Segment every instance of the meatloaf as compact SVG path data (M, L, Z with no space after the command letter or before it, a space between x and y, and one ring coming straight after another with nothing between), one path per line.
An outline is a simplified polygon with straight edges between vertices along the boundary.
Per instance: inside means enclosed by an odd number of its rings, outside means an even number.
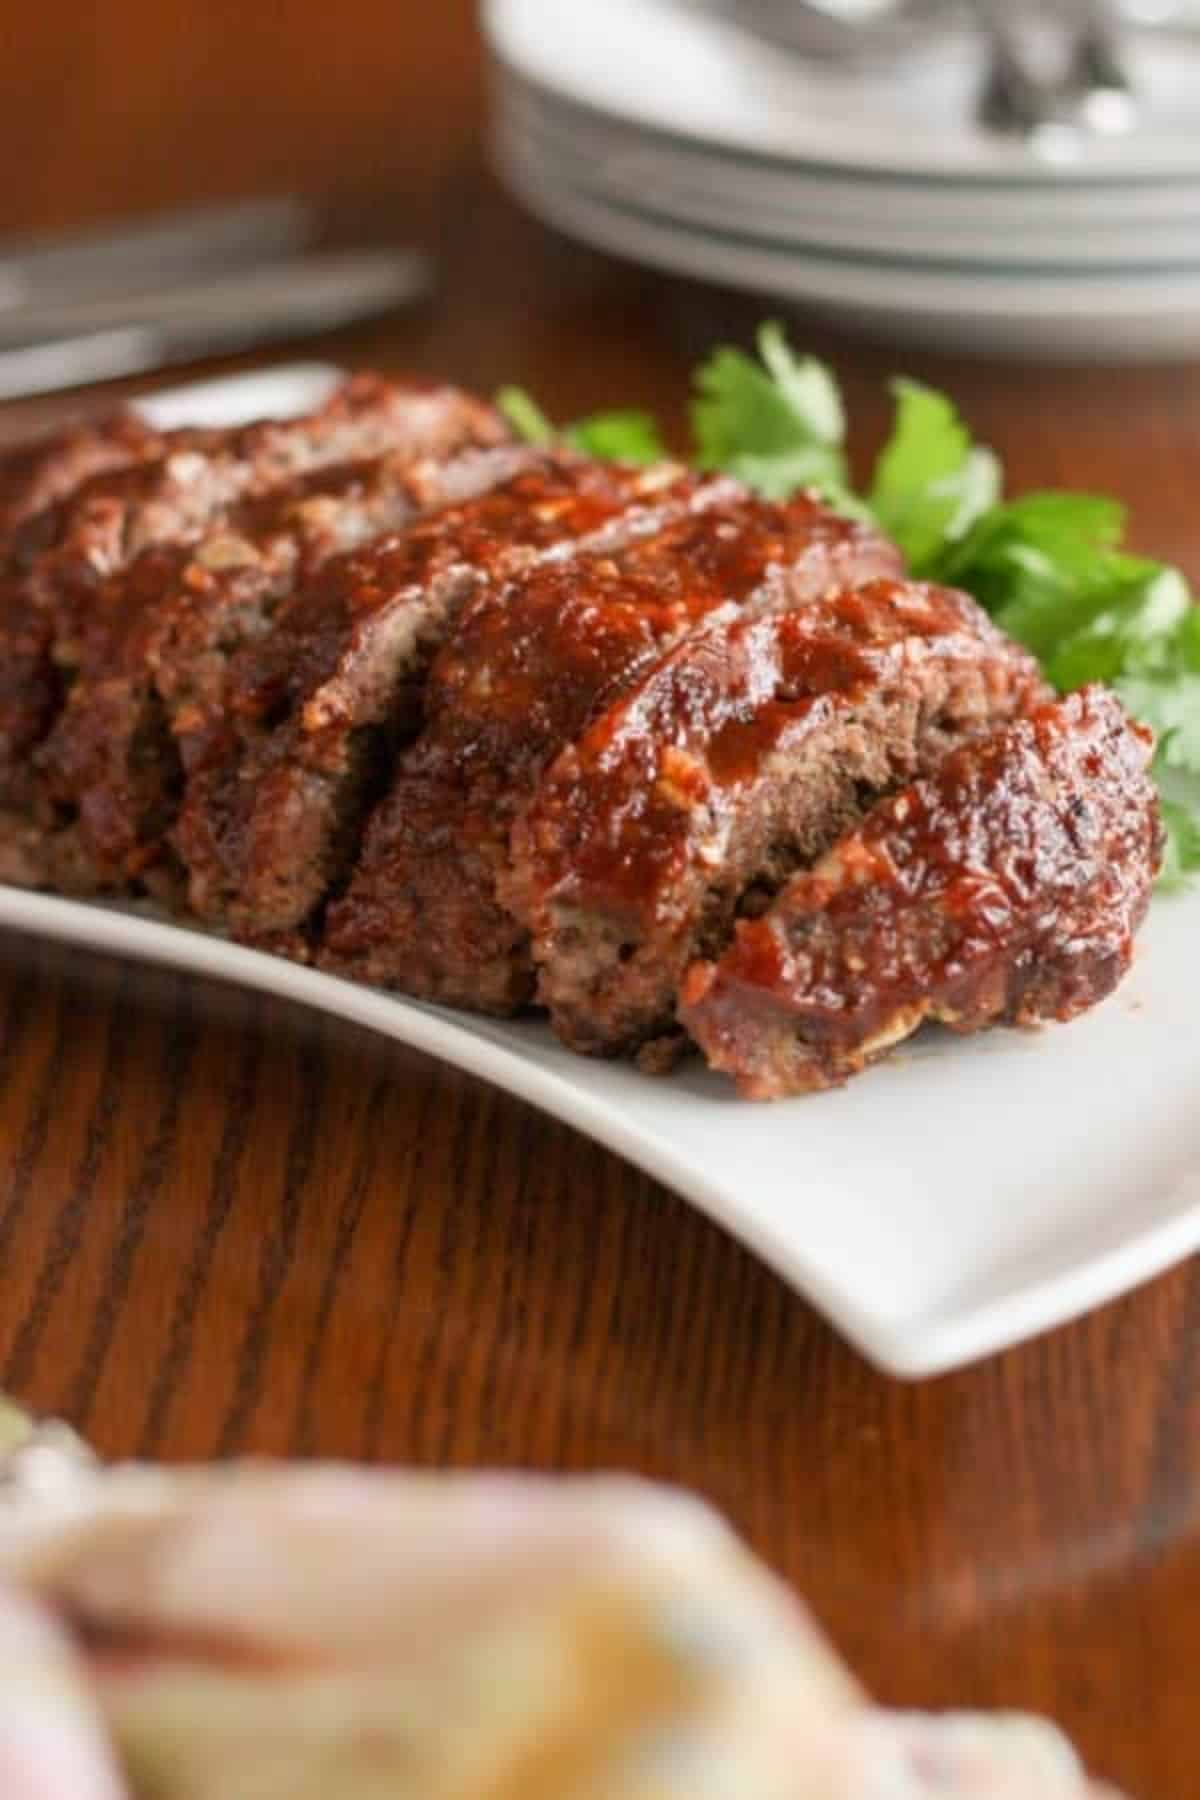
M240 657L232 671L230 712L240 733L229 753L192 778L175 840L191 872L191 904L208 917L226 919L241 936L260 942L276 933L296 933L350 863L364 809L386 783L395 749L419 724L425 672L434 653L470 596L497 591L514 572L539 561L564 566L586 546L616 545L653 530L664 518L702 506L729 490L727 482L690 477L671 466L636 472L565 457L544 457L513 480L461 506L444 509L406 532L335 561L281 613L274 630Z
M467 610L430 673L424 732L402 759L390 791L370 822L361 856L346 894L329 909L322 966L451 1003L505 1014L532 998L533 974L526 933L497 890L507 871L509 833L547 764L660 655L714 609L727 605L762 611L808 604L832 583L897 567L896 552L873 534L836 516L807 495L776 507L737 491L686 515L625 550L579 558L568 568L548 568L483 596Z
M145 459L162 451L162 435L134 413L123 410L100 420L76 425L0 454L0 541L6 539L17 525L54 503L90 476Z
M162 455L90 477L53 506L24 521L7 540L7 569L0 577L0 806L15 814L0 846L0 875L9 880L38 883L47 877L38 834L25 819L34 796L32 752L53 724L86 646L93 603L105 583L150 548L193 541L233 505L321 465L389 451L418 455L443 452L465 442L494 441L505 433L494 411L459 391L359 377L344 383L316 413L292 421L261 423L228 431L168 434Z
M538 1005L568 1046L664 1067L691 1038L750 1095L775 1095L841 1082L928 1018L960 1030L1070 1016L1108 991L1124 971L1162 852L1148 737L1099 689L1054 702L1032 661L963 594L906 581L896 547L806 495L770 504L724 476L595 462L566 449L515 445L494 409L457 389L357 377L302 419L161 434L123 414L0 457L0 879L78 891L146 893L240 939L349 977L501 1016Z
M248 494L264 492L316 465L393 450L428 455L467 441L492 441L505 430L494 411L459 391L358 376L342 385L315 413L284 422L268 421L224 431L182 431L164 436L161 454L93 474L54 504L22 520L4 544L5 588L0 622L8 640L31 645L27 617L38 622L44 651L58 669L74 669L91 598L105 578L150 546L192 538L230 506ZM23 673L4 657L5 686L18 694ZM5 720L0 710L0 744Z
M1134 934L1145 914L1162 847L1156 792L1148 773L1153 741L1109 691L1094 687L1041 707L982 741L953 753L930 775L882 802L813 868L794 877L762 918L740 924L733 943L719 960L697 962L683 979L680 1017L713 1066L732 1074L744 1096L767 1098L840 1084L931 1019L967 1033L998 1022L1022 1025L1072 1018L1110 993L1129 967Z
M319 468L237 506L192 546L167 545L147 551L102 587L91 609L80 670L59 720L37 759L48 809L46 847L55 886L95 889L172 876L164 848L188 771L202 767L230 738L225 709L226 670L232 656L267 633L276 608L329 558L381 533L404 526L420 510L487 487L511 474L530 455L516 446L466 452L446 463L394 455Z
M950 591L891 580L832 595L797 613L761 619L722 615L659 662L558 759L515 829L505 898L532 933L538 994L560 1036L576 1050L613 1055L672 1032L676 984L688 962L725 942L739 904L774 887L801 862L821 853L872 796L938 761L950 746L1021 709L1046 691L1031 659L995 629L972 599Z

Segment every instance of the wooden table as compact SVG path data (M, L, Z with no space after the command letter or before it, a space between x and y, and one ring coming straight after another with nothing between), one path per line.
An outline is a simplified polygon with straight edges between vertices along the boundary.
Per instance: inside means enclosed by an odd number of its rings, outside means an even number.
M520 1104L415 1055L256 997L10 938L0 939L0 1383L34 1405L66 1413L107 1452L186 1458L248 1450L464 1465L635 1469L696 1488L728 1511L762 1553L804 1591L865 1680L890 1703L1032 1706L1057 1716L1101 1769L1147 1799L1200 1795L1200 1282L1187 1267L1092 1318L975 1369L917 1387L880 1378L756 1261L646 1177ZM392 59L413 105L394 114L377 79L355 141L364 184L389 119L394 207L382 224L440 240L447 280L436 307L325 347L352 361L439 371L482 388L524 379L560 414L615 401L647 401L679 424L687 368L716 336L748 333L758 309L733 297L663 280L566 246L520 216L480 171L475 58L460 6L426 29L427 62ZM1200 368L1108 373L943 362L841 339L810 321L796 332L840 365L864 453L883 426L882 378L898 365L952 387L1021 486L1062 481L1126 495L1140 542L1199 571ZM144 165L94 97L69 123L66 150L27 158L46 219L105 208L96 144L113 172ZM273 150L242 121L244 184L271 176ZM348 120L355 86L342 67L323 117ZM319 101L307 89L274 111L278 131ZM139 201L170 198L167 173L157 179L130 178ZM963 1168L962 1205L986 1187L986 1144L978 1168ZM196 163L181 152L178 190L202 191ZM364 0L349 12L363 29L385 15ZM73 155L81 171L74 191L61 182Z

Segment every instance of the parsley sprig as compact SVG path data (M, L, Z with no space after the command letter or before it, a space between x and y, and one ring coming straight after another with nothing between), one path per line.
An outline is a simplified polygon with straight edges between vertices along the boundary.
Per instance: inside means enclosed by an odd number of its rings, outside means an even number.
M874 519L901 548L915 577L950 583L971 592L1006 631L1030 648L1060 692L1100 679L1116 687L1133 713L1158 733L1157 769L1168 836L1163 883L1178 884L1200 869L1200 612L1180 571L1124 549L1125 510L1112 498L1052 490L1005 498L1002 466L993 451L977 444L948 396L907 379L894 382L894 425L863 492L854 487L845 448L845 413L837 382L828 367L791 349L779 324L765 324L758 334L758 358L732 347L717 348L693 375L691 459L698 467L728 471L768 498L780 499L808 487L851 516ZM637 409L605 412L556 428L526 392L510 386L497 399L517 434L531 442L565 442L596 456L640 464L667 454L655 419Z

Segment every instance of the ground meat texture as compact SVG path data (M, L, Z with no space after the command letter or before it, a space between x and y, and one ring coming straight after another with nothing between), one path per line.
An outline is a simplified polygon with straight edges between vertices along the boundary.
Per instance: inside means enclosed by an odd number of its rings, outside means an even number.
M793 878L764 917L739 925L735 939L720 961L696 963L683 981L680 1016L714 1067L734 1076L742 1095L762 1099L833 1086L857 1073L930 1018L965 1033L994 1024L1069 1020L1111 993L1126 971L1161 860L1162 838L1156 791L1148 773L1153 747L1149 732L1131 722L1113 693L1094 687L1038 709L988 738L952 754L933 774L881 803L812 869Z
M387 382L375 377L357 377L344 384L315 413L285 422L268 421L225 431L185 431L165 435L163 455L91 476L55 505L25 520L12 535L0 633L24 629L16 615L18 600L45 622L43 632L58 670L74 669L91 600L103 580L151 546L194 539L229 507L249 495L266 492L316 466L391 451L415 456L444 454L466 443L499 441L506 433L494 411L459 390Z
M764 611L809 603L833 582L898 566L895 549L803 496L784 506L769 505L737 490L621 552L579 559L569 570L542 570L470 607L435 665L428 685L426 730L401 760L393 786L370 823L361 858L345 897L329 910L323 966L441 1001L501 1013L517 1010L533 996L533 970L525 931L499 892L507 873L509 833L547 764L655 659L714 609L727 605Z
M674 1030L675 987L689 961L727 939L739 904L756 904L802 861L821 853L873 795L929 766L965 735L1005 718L1045 691L1030 658L998 633L971 599L947 590L888 580L826 597L818 605L782 616L759 618L722 614L662 659L549 768L514 836L505 899L531 932L539 1001L549 1009L556 1031L572 1048L589 1053L627 1053Z
M150 532L160 528L164 537L186 533L194 511L209 517L215 509L208 454L197 449L176 449L162 457L89 478L61 502L26 521L10 541L9 565L0 575L0 805L21 807L27 801L31 752L50 726L66 692L67 673L78 661L81 623L105 578L137 553L126 548L128 520L143 506L173 487L177 496L176 517L168 519L161 507ZM227 504L226 482L216 482L215 503Z
M412 520L420 510L484 489L514 472L532 454L514 446L468 452L445 464L393 456L320 468L237 507L193 546L165 546L145 552L101 589L90 611L81 668L52 735L37 756L46 808L45 857L54 886L94 890L137 882L171 883L175 871L162 853L188 774L227 743L226 674L231 657L267 632L276 608L329 558Z
M701 480L672 467L638 470L545 456L513 481L334 564L281 614L275 630L241 660L235 672L232 709L242 740L191 784L176 839L189 871L191 905L252 941L273 943L284 932L289 953L304 953L295 933L350 864L364 810L383 788L397 746L419 723L425 673L453 621L470 597L497 589L517 571L540 561L563 563L588 545L618 543L730 486L723 481Z
M103 471L128 465L162 452L163 437L133 412L119 412L94 422L77 423L61 431L0 454L0 557L6 536L28 518L55 503L83 481Z
M0 879L44 881L38 831L30 828L32 752L53 722L84 651L88 620L97 594L108 580L147 550L166 544L193 542L232 506L321 465L377 454L440 455L464 443L497 441L506 433L493 410L458 390L356 377L346 383L315 413L296 420L256 424L228 431L169 434L163 456L92 477L56 505L26 520L12 536L9 569L0 579L0 810Z

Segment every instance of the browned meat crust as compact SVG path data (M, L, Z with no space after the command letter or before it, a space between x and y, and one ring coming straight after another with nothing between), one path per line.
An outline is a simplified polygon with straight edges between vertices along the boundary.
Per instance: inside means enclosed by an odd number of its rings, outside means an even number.
M446 465L394 455L318 469L236 508L194 545L149 550L99 592L92 609L82 668L51 736L37 758L55 832L46 838L55 886L121 887L131 881L171 877L160 865L188 770L198 770L230 740L225 701L229 659L267 633L276 607L332 556L409 522L421 508L504 479L529 453L506 447L469 452Z
M1022 1025L1072 1018L1110 993L1127 969L1161 858L1161 826L1155 789L1147 772L1153 748L1150 734L1130 721L1113 693L1095 687L1042 707L986 740L954 753L930 776L882 803L812 870L794 877L764 918L742 924L721 961L697 963L683 982L680 1015L714 1067L731 1073L747 1097L767 1098L839 1084L931 1018L966 1033L999 1022Z
M83 481L107 469L121 467L162 452L162 436L132 412L120 412L94 422L81 423L0 454L0 538L6 537L23 521L57 501Z
M0 806L23 815L34 797L31 754L52 723L85 650L94 602L105 584L149 549L194 541L231 506L324 464L390 452L435 456L466 441L494 441L505 429L491 408L456 390L358 376L347 382L314 414L292 421L262 423L230 431L181 433L168 436L163 456L89 478L58 504L28 519L13 535L9 570L0 580ZM37 832L10 823L0 855L0 875L9 880L46 880Z
M625 551L582 559L566 571L547 568L472 606L434 666L429 685L426 729L401 762L392 788L373 818L348 894L329 910L323 966L443 1001L504 1013L532 998L533 974L525 931L496 891L507 869L509 832L547 763L668 646L725 602L761 611L808 603L833 582L897 567L893 548L803 496L786 506L772 506L737 491L700 491L686 515Z
M576 1050L606 1054L627 1051L673 1028L675 984L694 955L715 952L728 936L739 901L773 890L798 864L821 853L872 796L934 762L963 737L1008 716L1045 691L1031 658L998 633L974 602L955 592L898 582L877 582L783 617L752 619L722 614L657 665L551 767L514 835L506 899L532 932L539 996L560 1036Z
M336 881L355 849L364 806L380 792L396 747L420 722L421 687L432 656L468 597L497 589L507 577L539 560L560 563L588 544L616 542L645 531L701 491L717 489L671 468L635 472L567 459L542 459L507 484L335 563L282 613L276 628L234 670L233 709L243 741L191 783L176 839L191 871L191 903L211 917L227 917L239 933L254 939L296 930Z

